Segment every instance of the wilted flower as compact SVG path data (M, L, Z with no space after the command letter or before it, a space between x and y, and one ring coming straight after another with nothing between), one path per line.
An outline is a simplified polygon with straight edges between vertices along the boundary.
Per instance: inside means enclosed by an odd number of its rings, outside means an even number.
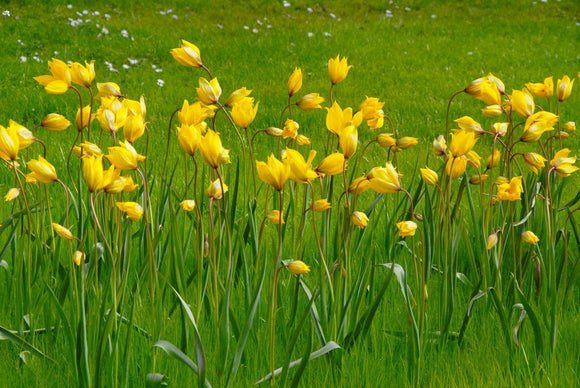
M192 211L195 207L195 201L193 200L185 200L181 202L180 201L180 206L183 210L188 212Z
M81 264L85 259L85 255L83 252L76 250L73 254L72 260L75 265L80 266Z
M299 125L298 123L290 119L287 119L284 127L281 134L283 138L296 138Z
M446 154L447 148L445 136L439 134L438 138L433 141L433 153L437 156L441 156Z
M414 236L417 228L417 224L415 222L411 221L405 221L401 222L395 223L399 231L399 236L401 237Z
M18 188L11 188L7 193L4 198L6 203L13 200L18 197L20 193L20 189Z

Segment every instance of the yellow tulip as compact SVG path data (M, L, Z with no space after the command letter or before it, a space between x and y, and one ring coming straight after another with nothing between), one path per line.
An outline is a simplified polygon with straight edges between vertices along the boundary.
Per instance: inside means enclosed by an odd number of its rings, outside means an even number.
M521 90L523 91L513 90L510 97L511 103L511 109L516 113L525 118L526 118L534 114L535 106L532 94L526 89Z
M498 176L495 181L494 183L496 186L500 186L498 185L509 183L509 181L506 177L500 176Z
M210 129L208 129L205 135L201 139L199 147L202 159L212 167L216 168L220 165L230 163L229 150L225 149L222 144L219 134Z
M45 117L41 123L41 126L46 129L52 131L59 131L67 129L71 125L70 121L63 116L59 114L54 113L50 113Z
M199 77L199 87L196 89L199 100L206 105L210 105L218 102L222 91L217 78L214 78L209 81L202 77Z
M350 184L349 188L349 192L353 192L358 195L364 192L370 188L370 183L366 176L362 176L357 178Z
M200 102L196 102L190 105L187 100L185 100L178 114L178 119L181 124L190 125L196 125L201 123L207 118L213 117L215 114L212 106L206 105Z
M37 160L33 159L28 162L28 166L32 172L31 176L37 180L43 183L50 183L58 180L58 178L54 166L41 156L39 156Z
M467 157L463 156L456 158L452 156L448 158L446 165L446 174L452 178L450 179L455 179L463 175L467 167L467 161L468 161Z
M130 192L135 190L139 186L135 184L130 176L119 176L120 170L110 169L105 172L104 184L104 191L109 194L118 194L122 192Z
M7 129L8 132L16 133L18 140L18 145L20 151L27 148L36 141L34 134L29 130L23 126L12 120L9 121L9 126Z
M193 156L198 148L200 144L201 140L201 132L198 125L192 125L182 124L181 127L178 127L178 140L181 147L183 151L189 155Z
M498 237L497 233L492 233L492 234L488 236L487 240L486 247L487 250L491 250L497 243L498 241Z
M420 168L420 172L423 180L427 185L436 185L438 181L438 174L434 171L427 167L425 168Z
M134 202L116 202L116 206L122 211L126 213L126 217L134 221L139 221L141 218L143 214L143 208L138 203Z
M102 155L103 153L102 151L96 144L85 141L85 142L81 143L80 146L82 149L84 155Z
M265 131L269 136L276 137L282 137L284 133L282 129L275 127L267 127Z
M8 202L13 200L18 197L20 193L20 189L18 188L11 188L7 193L4 198L5 202Z
M267 216L268 219L275 225L285 224L284 218L283 217L283 212L281 212L278 210L272 210Z
M301 134L298 134L295 139L298 146L308 145L312 143L311 142L309 138Z
M295 182L303 183L307 183L317 178L318 174L312 169L312 162L316 154L316 150L311 150L307 162L299 151L291 149L286 149L283 157L285 162L290 169L289 179Z
M485 116L493 118L500 116L503 112L503 111L500 105L490 105L483 109L482 110L482 114Z
M85 254L82 252L77 250L73 253L73 257L72 259L74 264L78 266L82 265L81 264L85 259Z
M548 131L552 131L559 118L553 113L544 111L540 111L528 117L525 124L523 133L519 140L526 142L534 142L538 141L544 132Z
M232 118L237 125L242 128L247 129L251 124L254 120L258 110L259 102L254 105L254 99L250 97L244 97L233 105L231 113Z
M0 158L7 161L13 161L18 159L19 144L20 142L19 137L17 132L10 128L6 128L0 125Z
M441 156L446 155L447 151L447 148L445 136L441 135L439 135L437 139L434 139L433 144L433 149L432 147L433 153L437 156Z
M475 96L488 105L501 105L500 92L496 84L489 81L485 81L481 86L479 96Z
M349 107L343 110L337 102L334 102L331 108L327 108L326 125L328 130L336 135L340 135L343 129L349 126L353 126L356 128L358 128L362 122L363 118L363 113L360 111L353 115L352 112L352 108Z
M475 132L476 136L479 136L485 132L480 124L477 122L472 118L468 116L464 116L460 118L455 120L458 124L460 128L469 132L470 131Z
M72 82L85 87L90 87L95 78L95 74L94 65L95 61L94 60L89 63L85 61L85 66L81 65L80 63L74 62L70 67L71 78Z
M394 167L391 162L387 162L386 167L376 167L371 170L367 175L370 184L370 188L379 193L394 193L402 190L399 181L399 175Z
M293 96L295 94L301 89L302 85L302 72L300 68L295 68L295 69L289 78L288 82L287 83L288 92L289 96Z
M321 200L317 200L313 203L312 208L313 211L318 213L323 212L331 208L331 204L329 203L327 199L319 199Z
M191 43L185 40L181 40L181 47L172 49L171 53L175 60L181 64L188 67L202 67L202 61L200 57L200 51L198 47Z
M345 158L348 159L355 153L358 145L358 133L357 129L353 126L348 126L342 130L339 136L339 143L342 150Z
M131 143L133 143L144 135L145 129L146 124L143 117L139 114L135 115L128 115L126 119L125 124L123 128L124 138Z
M121 104L127 111L128 114L133 115L141 115L145 121L147 110L145 103L144 97L142 94L139 101L127 99L124 99Z
M478 185L485 181L488 177L488 175L486 174L478 174L471 176L469 180L469 183L474 185Z
M77 130L80 131L85 128L86 128L90 125L90 121L91 117L90 118L91 107L90 105L86 105L81 111L80 107L77 111L76 118L76 122Z
M525 83L526 87L531 91L534 96L538 97L546 97L550 98L553 94L553 88L554 86L553 81L553 77L545 78L543 83Z
M119 142L120 146L108 147L109 153L106 157L116 168L124 171L127 170L133 170L137 169L139 162L144 160L146 156L139 155L133 146L127 141L123 142Z
M284 139L289 138L296 138L299 125L298 123L290 119L287 119L284 127L281 134Z
M72 232L67 228L57 223L51 223L52 227L55 232L56 232L58 236L64 239L69 241L75 238Z
M223 189L219 178L210 183L210 185L207 190L207 194L210 198L218 200L222 198L223 194L225 194L229 189L228 187L224 182Z
M195 201L193 200L185 200L180 203L180 207L185 211L188 212L192 211L195 207Z
M381 146L386 148L394 146L397 142L395 138L392 137L392 134L386 133L382 133L378 135L376 139L379 144Z
M487 80L494 84L498 90L501 94L505 94L505 88L504 84L500 79L496 77L491 73L489 73L487 77Z
M324 98L322 97L317 93L311 93L304 96L300 99L296 103L299 108L306 111L321 108L321 103L324 102Z
M534 173L538 174L538 170L543 168L547 159L540 155L536 153L531 152L529 153L524 153L523 156L524 160L526 164Z
M406 149L414 146L418 144L418 138L412 137L410 137L406 136L408 137L403 137L396 140L396 148L399 149Z
M327 175L336 175L341 173L344 171L345 163L345 158L343 154L337 152L328 156L322 160L316 169L317 172Z
M42 85L49 94L62 94L66 92L71 85L71 75L69 66L63 61L57 59L53 59L47 63L52 76L46 75L33 78Z
M487 169L491 169L495 167L499 164L501 156L501 152L496 149L492 152L494 153L488 157L486 161L486 165Z
M571 121L564 123L564 127L567 132L571 133L575 131L576 131L576 126L575 122Z
M574 166L576 160L576 156L572 157L568 157L570 151L568 148L564 148L556 153L554 157L551 161L552 170L556 171L557 175L561 177L566 177L570 175L579 169L578 167Z
M337 84L345 79L349 71L352 66L349 66L347 62L347 58L342 58L342 60L338 54L337 57L328 61L328 66L329 76L333 85Z
M564 79L559 79L557 83L557 95L558 99L560 102L565 100L570 96L575 79L570 80L570 78L566 75L562 78Z
M287 267L290 272L295 275L299 275L304 274L310 272L310 267L303 262L299 260L293 260L295 261L290 262Z
M277 190L280 191L290 176L290 166L288 163L284 163L280 161L272 154L268 158L267 163L259 161L256 162L257 171L260 179Z
M509 127L510 123L504 122L506 123L494 123L492 126L492 132L495 136L499 137L503 137L506 134Z
M531 231L524 231L521 235L522 240L525 242L529 244L535 245L539 242L539 238Z
M109 97L123 97L122 92L121 94L120 87L115 83L111 82L108 82L104 83L97 83L98 94L97 94L96 98Z
M521 200L521 194L523 191L522 182L522 178L520 175L519 177L515 177L511 179L509 183L506 183L498 185L498 192L496 198L498 201L502 201L506 200L511 201Z
M371 130L382 128L384 124L384 115L385 117L383 110L379 110L375 113L377 114L371 118L372 119L367 120L367 124Z
M367 97L365 101L359 105L358 109L363 115L363 119L366 121L373 119L377 116L378 112L382 112L382 109L385 103L384 102L380 102L378 98L372 97Z
M353 224L362 228L366 227L368 223L369 219L367 215L364 212L356 211L352 213L351 217Z
M415 222L411 221L404 221L396 223L396 225L399 231L399 236L401 237L414 236L417 228L417 224Z
M247 97L251 94L252 90L249 90L245 87L241 87L243 88L238 89L231 93L231 94L226 102L225 106L232 108L235 104L239 102L246 97Z
M452 155L456 158L464 155L470 151L478 140L475 138L475 134L473 131L461 130L452 135L452 140L450 146L450 150Z
M103 187L103 180L104 174L102 161L103 155L93 156L87 155L83 157L82 169L84 177L86 181L88 188L90 192L95 192Z

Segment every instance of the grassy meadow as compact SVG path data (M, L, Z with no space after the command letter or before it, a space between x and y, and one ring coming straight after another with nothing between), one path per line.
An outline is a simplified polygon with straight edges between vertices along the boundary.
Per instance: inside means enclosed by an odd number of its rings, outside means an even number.
M86 2L25 0L0 2L0 70L0 133L0 195L18 187L18 196L0 203L0 375L5 386L250 386L256 383L283 386L580 386L580 274L579 173L575 171L580 139L568 122L577 122L580 105L580 5L574 1L381 2L231 1ZM101 127L97 83L115 82L123 94L108 101L134 100L130 114L146 121L146 133L131 142L145 160L131 160L125 169L112 135ZM223 93L212 110L201 104L201 120L185 123L183 101L197 102L200 77L212 78L203 68L182 66L171 54L185 39L198 47L203 65L218 79ZM61 94L48 93L33 77L50 74L47 63L53 59L84 64L93 60L96 78L89 87L74 85ZM247 87L259 109L245 130L232 106L222 108L232 91ZM481 114L492 97L458 92L490 72L504 83L505 93L490 78L482 81L499 102L497 118ZM516 104L515 96L529 83L541 83L553 76L553 96ZM19 141L18 159L9 156L10 119L27 128L43 143ZM31 183L27 175L42 153L55 168L59 181ZM115 192L94 176L113 166L138 186ZM331 87L327 62L338 55L352 65L345 79ZM48 113L60 113L72 123L65 131L50 131L40 124ZM88 128L76 131L79 94L95 116ZM311 92L323 96L322 109L304 109L292 104ZM83 150L82 161L70 150L82 140L96 143L109 158ZM353 112L338 115L337 134L329 129L332 101ZM288 80L298 66L301 70L302 87L289 99ZM377 97L385 106L372 106L370 117L355 114L367 97ZM576 81L568 97L556 89L564 75ZM434 138L446 136L445 151L434 155ZM451 132L465 115L479 123ZM265 133L272 126L291 133L283 138ZM332 208L314 212L315 201L327 199ZM427 166L438 176L436 185L419 170ZM290 118L311 144L292 135ZM321 163L329 154L342 154L340 162ZM284 224L276 223L272 211L282 209ZM382 118L380 128L369 129L376 114ZM502 154L496 163L487 159L495 150ZM116 140L124 141L128 134L119 127ZM183 200L195 200L194 209L186 209ZM272 154L280 164L263 164ZM307 163L310 150L318 151L311 164ZM218 146L211 130L216 130L223 147ZM184 142L195 150L185 154ZM132 204L123 212L118 203ZM504 132L492 124L505 123ZM538 127L542 136L529 135Z

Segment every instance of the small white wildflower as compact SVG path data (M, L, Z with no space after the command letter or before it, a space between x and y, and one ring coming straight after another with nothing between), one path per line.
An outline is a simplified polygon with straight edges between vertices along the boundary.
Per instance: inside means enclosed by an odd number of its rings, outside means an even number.
M258 19L257 21L256 19L256 23L261 26L262 25L262 21Z
M130 66L128 64L124 64L121 66L125 69L130 69Z
M109 34L109 30L105 27L103 27L101 31L103 34L107 35Z
M437 15L436 14L432 14L431 17L433 19L437 18Z
M328 32L324 32L324 36L329 37L333 36L332 35L332 34Z
M167 14L166 13L165 11L159 11L159 14L163 16Z
M271 29L272 27L273 26L269 24L265 27L268 29Z
M253 28L252 31L252 32L256 34L260 31L256 28Z
M99 11L95 11L91 14L94 16L100 16L100 12Z
M88 10L84 10L81 12L85 15L87 15L89 13Z
M249 30L249 26L245 25L243 27L244 30Z
M154 64L153 64L150 66L154 69L155 69L158 67Z
M314 37L314 33L310 32L307 33L309 34L307 34L309 38L310 38Z
M469 56L472 56L473 54L473 52L467 52L468 57Z
M33 60L35 60L37 62L41 62L41 59L37 56L33 56Z
M162 70L164 69L158 68L154 70L156 71L155 72L159 73L164 71Z
M288 1L284 0L283 2L283 6L287 8L291 6L291 5Z
M219 24L217 24L217 28L219 29L223 29L223 25Z
M336 19L336 15L334 13L330 13L329 16L334 19L335 17Z
M3 10L2 13L3 16L10 17L11 15L9 10Z
M157 84L159 87L163 87L165 83L163 80L159 79L157 80Z
M174 11L172 9L168 9L166 12L168 14L170 14Z
M127 30L122 30L121 32L121 36L124 38L128 38L129 36L129 34Z
M179 18L178 15L174 14L172 16L173 19L177 20Z
M312 13L313 11L313 9L309 7L307 8L307 12Z
M129 58L127 59L128 61L131 65L135 65L138 64L139 60L137 59Z
M108 14L104 14L105 19L108 20L112 17Z
M80 17L82 17L82 13L78 11L76 11L76 15Z
M409 12L410 10L411 12L411 8L407 7L405 7L405 11Z
M59 55L59 51L54 51L54 55L57 56Z
M68 4L67 7L68 9L72 9L73 7L73 5L72 4Z
M20 56L20 62L23 63L27 62L27 57L23 56Z

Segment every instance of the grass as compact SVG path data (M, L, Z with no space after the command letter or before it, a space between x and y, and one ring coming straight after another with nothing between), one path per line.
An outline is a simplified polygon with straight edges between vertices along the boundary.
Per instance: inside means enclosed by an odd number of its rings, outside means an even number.
M0 57L3 81L0 85L0 124L7 125L10 118L32 129L48 112L59 112L73 120L78 104L75 94L48 95L31 77L47 73L46 62L53 57L79 62L96 59L97 82L115 81L130 98L146 97L152 145L147 162L152 177L160 175L169 117L185 98L193 101L200 71L179 66L168 52L184 38L200 46L202 58L220 80L224 96L244 85L261 104L253 129L278 125L279 115L286 103L286 80L297 65L305 73L302 93L317 92L328 98L327 60L340 53L354 65L346 80L334 89L341 106L357 108L367 95L386 101L384 112L392 118L398 136L418 136L418 148L403 152L398 168L404 175L403 186L416 188L415 155L420 152L419 167L424 163L434 137L445 132L445 113L450 95L490 72L503 80L509 93L529 82L540 82L546 77L578 74L578 3L567 1L534 4L530 1L465 3L413 1L388 5L376 0L354 6L347 1L313 5L305 1L292 1L289 7L270 1L229 2L165 1L140 5L125 1L96 6L89 2L50 2L26 1L2 3L11 16L0 16L0 44L7 48ZM535 352L536 339L528 318L520 330L520 346L505 346L501 321L490 299L475 304L462 348L454 340L440 341L431 332L439 329L442 277L433 276L429 288L429 323L422 338L421 370L415 384L439 386L574 386L580 384L579 288L574 287L559 316L556 351L544 359ZM162 294L156 316L152 317L148 275L140 277L137 268L145 260L145 227L130 225L126 237L133 235L124 254L136 264L129 272L129 286L118 311L132 322L157 337L149 340L134 330L129 345L121 347L119 358L127 354L128 363L104 355L101 383L127 385L145 385L147 373L162 373L173 386L195 385L197 377L191 370L152 346L159 338L174 343L196 361L192 328L181 308L164 282L178 288L195 312L196 287L183 287L181 282L195 271L194 247L186 243L194 218L171 210L175 218L165 218L163 227L174 233L160 235L171 253L161 257ZM61 386L76 381L74 358L46 285L60 277L39 263L40 278L33 286L34 312L58 328L44 335L27 336L18 305L23 299L13 262L18 246L4 229L0 235L0 246L10 248L0 258L10 263L10 271L0 271L0 326L15 330L57 363L34 357L24 363L20 357L22 347L0 340L0 374L6 386ZM389 382L396 386L411 385L407 309L398 285L392 282L381 302L367 337L348 351L341 350L307 364L300 385L376 386ZM361 294L362 306L368 306L389 271L366 264L390 262L393 251L408 272L415 299L419 300L411 256L402 248L394 252L391 234L393 202L389 202L371 222L353 268L371 270L369 291ZM269 336L271 283L267 276L258 310L235 383L236 387L250 385L270 372ZM292 320L296 279L285 272L280 280L280 298L276 332L277 366L282 364L294 330L307 305L302 293ZM246 248L250 282L245 281L243 265L230 299L233 312L231 356L247 313L261 273L255 272L252 251ZM225 382L217 373L223 354L217 345L215 323L209 314L195 314L207 361L208 377L216 387ZM130 331L122 322L105 342L99 342L99 333L106 332L104 303L93 305L88 314L91 351L99 344L111 345L118 338L124 345ZM301 132L311 138L322 160L326 110L295 113ZM72 144L73 129L58 133L40 133L59 172L65 169L64 157ZM474 288L458 281L450 332L459 332ZM480 116L481 102L461 95L452 105L451 120L469 114L488 128L494 120ZM41 262L66 264L61 271L69 269L68 250L63 242L47 255L39 244L34 256ZM291 359L301 358L312 336L312 350L319 348L311 320L307 318ZM180 146L173 140L168 166L177 166L173 189L178 194L185 187ZM473 284L479 279L470 260L468 244L459 245L457 270ZM315 283L320 269L315 241L308 240L302 258L313 266L313 273L305 276L309 284ZM577 88L559 110L563 121L575 121L580 99ZM60 187L48 187L54 215L62 215L65 205ZM265 256L276 257L277 227L266 226ZM291 214L283 259L289 259L296 239L296 216ZM386 152L371 147L362 169L385 164ZM566 179L561 205L575 196L580 177L576 173ZM264 161L277 142L264 136L256 146L257 159ZM238 156L242 149L233 131L223 130L223 144ZM78 314L71 291L61 300L66 315ZM5 193L15 182L3 165L0 193ZM66 21L86 9L92 13L81 17L92 21L73 27ZM153 209L163 208L159 179L154 185ZM225 167L225 178L233 192L236 164ZM466 228L474 228L466 201L460 207ZM578 240L570 239L570 262L578 262ZM575 133L564 144L576 154L580 143ZM358 132L361 146L377 134L364 129ZM538 211L526 225L541 229L542 213ZM0 207L0 221L14 212L7 202ZM515 326L520 312L509 313L510 330ZM240 199L238 214L247 214L246 204ZM170 208L177 208L177 197L169 196ZM218 128L227 128L223 115L217 121ZM209 296L202 311L213 311ZM374 200L368 196L361 204L362 210ZM119 72L110 72L104 62L110 62ZM103 301L110 299L103 280ZM257 204L263 205L264 186ZM115 376L115 362L122 368ZM539 318L548 327L547 316ZM131 66L128 58L139 60Z

